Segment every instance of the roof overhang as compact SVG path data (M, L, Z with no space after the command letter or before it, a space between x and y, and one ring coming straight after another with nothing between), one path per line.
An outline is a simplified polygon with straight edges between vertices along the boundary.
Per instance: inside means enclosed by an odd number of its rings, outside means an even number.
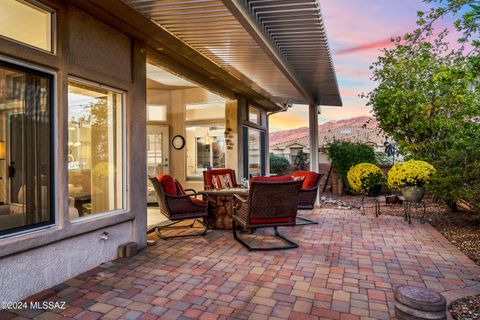
M231 98L241 95L268 110L281 110L286 104L295 103L334 105L341 106L341 100L329 51L318 2L314 0L241 0L124 0L125 3L117 0L68 0L72 4L101 19L112 26L146 42L149 47L148 56L150 62L161 66L178 76L185 78L224 96ZM312 24L318 26L310 36L311 46L302 45L298 40L304 38L308 28L312 28ZM301 7L308 12L307 16L295 13L295 5ZM286 12L290 12L289 16L285 17Z

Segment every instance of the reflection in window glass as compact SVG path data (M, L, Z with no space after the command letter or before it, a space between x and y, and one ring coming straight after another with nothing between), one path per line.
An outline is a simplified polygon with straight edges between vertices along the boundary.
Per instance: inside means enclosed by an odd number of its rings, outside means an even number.
M167 121L167 106L165 105L148 105L147 108L147 121L160 121L164 122Z
M224 133L224 127L200 127L187 127L186 132L187 162L187 178L194 179L199 179L203 177L203 172L209 168L225 168L225 155L226 149Z
M262 143L262 135L261 131L254 129L250 128L246 128L247 132L248 142L248 176L258 176L262 175L262 149L261 151Z
M225 101L216 102L197 104L187 104L185 107L185 119L188 120L216 119L223 119L225 116Z
M249 121L253 123L260 124L260 111L258 109L251 107L249 107Z
M70 80L68 88L68 116L69 120L68 127L68 176L69 210L71 218L86 216L93 214L106 212L123 208L123 167L122 122L123 94L114 91Z
M48 51L53 51L52 40L52 13L36 6L25 1L11 0L0 0L0 7L1 16L0 21L0 36L8 38Z
M52 77L35 71L28 71L0 61L0 235L29 228L53 223L54 219L51 199L52 188L51 119L51 107L52 99L51 95Z

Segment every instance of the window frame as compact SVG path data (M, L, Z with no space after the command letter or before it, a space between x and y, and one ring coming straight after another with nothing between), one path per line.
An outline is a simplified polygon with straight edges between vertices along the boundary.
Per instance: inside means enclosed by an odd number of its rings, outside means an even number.
M49 197L50 205L49 209L51 218L47 221L6 230L0 232L0 239L3 239L27 234L46 229L54 228L58 226L58 192L57 188L58 184L58 172L56 168L58 167L58 155L56 151L58 150L57 131L58 126L57 115L57 73L52 70L40 67L30 63L26 63L18 60L5 57L0 54L0 67L9 68L23 72L47 78L50 83L49 93L50 97L49 106L49 122L50 126L49 131L49 145L50 143L49 165L50 183L49 181L50 192Z
M51 46L50 50L48 50L38 47L32 45L0 34L0 38L35 50L52 55L57 55L57 11L54 9L38 1L34 0L16 0L28 6L35 7L39 9L50 13L51 20L50 23L50 28Z
M267 134L266 130L257 128L256 127L244 125L242 128L243 152L243 177L247 179L251 178L250 177L249 168L249 146L248 142L249 142L248 136L249 134L249 130L254 130L260 133L260 147L259 151L260 155L259 154L260 166L260 175L263 176L266 174L266 156L267 152L266 147L266 134Z
M126 213L130 210L128 198L128 179L127 144L127 137L126 133L127 129L126 113L126 101L127 91L123 90L99 83L74 76L69 75L67 79L67 86L71 82L92 86L94 88L109 90L122 95L121 118L122 126L121 124L122 133L121 131L122 144L121 142L122 152L122 208L107 211L77 218L72 220L68 216L67 218L71 224L83 223L89 221L101 219L107 216L112 216ZM67 118L69 112L68 99L67 97ZM67 189L67 194L66 201L68 207L68 186ZM67 169L67 187L68 185L68 167ZM66 143L68 144L68 139L66 139ZM67 94L68 96L68 89Z
M188 147L187 128L196 127L222 127L225 131L225 124L218 123L214 124L204 124L206 123L198 124L191 124L189 123L184 126L184 136L186 141L185 150L185 159L189 158L188 157L188 153L189 153ZM189 182L196 182L203 181L203 176L199 177L195 176L190 176L188 172L188 161L187 159L185 162L184 168L185 172L185 180ZM195 148L194 152L195 156L195 163L198 163L198 157L197 140L198 136L194 136L195 140L194 148ZM227 156L227 152L226 143L225 145L225 166L226 164ZM213 155L213 150L211 149L209 154Z
M184 115L183 116L183 120L188 123L200 122L207 121L215 121L224 120L225 118L226 104L226 100L214 100L212 101L202 102L188 103L184 103L183 106L183 111ZM219 103L223 103L224 108L224 112L222 117L208 118L192 119L188 119L187 114L187 106L204 105L212 104L216 104Z

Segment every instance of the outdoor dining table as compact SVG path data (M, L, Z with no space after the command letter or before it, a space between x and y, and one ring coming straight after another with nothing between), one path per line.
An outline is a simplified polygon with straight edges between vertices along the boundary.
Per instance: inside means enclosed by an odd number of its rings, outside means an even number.
M232 217L234 209L234 195L236 194L242 197L247 197L250 190L243 188L229 188L225 189L215 189L205 190L200 193L208 195L209 202L208 209L208 227L212 229L223 229L232 230Z

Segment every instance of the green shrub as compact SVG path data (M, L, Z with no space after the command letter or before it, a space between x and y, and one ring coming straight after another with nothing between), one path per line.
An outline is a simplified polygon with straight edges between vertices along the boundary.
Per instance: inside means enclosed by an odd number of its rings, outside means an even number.
M345 186L349 189L347 174L350 168L355 165L361 163L370 163L375 164L376 160L375 152L373 147L363 144L359 143L343 142L335 142L330 144L327 152L331 160L333 166L338 172Z
M270 155L270 173L280 175L285 175L287 171L291 165L288 159L275 155Z

